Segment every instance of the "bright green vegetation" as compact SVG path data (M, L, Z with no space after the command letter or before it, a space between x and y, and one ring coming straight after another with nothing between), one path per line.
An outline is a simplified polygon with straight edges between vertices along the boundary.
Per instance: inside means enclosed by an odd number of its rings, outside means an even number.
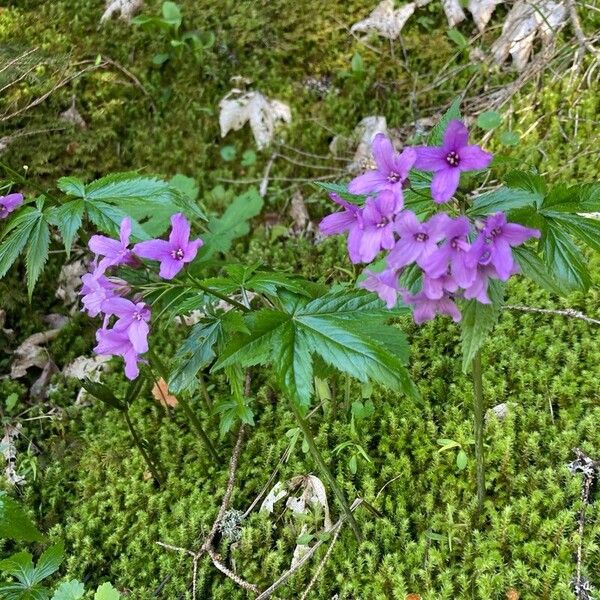
M343 531L310 598L404 599L407 593L418 593L426 600L503 598L510 587L524 599L572 599L569 583L575 572L580 483L566 468L576 445L595 458L600 457L600 351L594 326L563 317L505 311L483 354L485 398L488 406L510 403L506 420L490 419L485 430L488 496L482 521L477 523L472 438L471 382L462 372L459 330L443 318L421 329L402 321L412 344L411 372L423 396L420 402L376 389L371 396L376 411L361 424L360 437L351 431L342 380L331 382L337 393L310 420L319 444L350 500L359 494L384 514L379 520L361 507L356 516L367 540L359 548L349 529ZM51 95L42 105L8 122L5 134L60 126L62 130L15 140L1 158L16 168L26 164L33 179L48 186L64 174L89 179L115 170L142 169L169 177L178 172L197 178L204 206L219 213L234 196L224 179L260 179L272 150L263 151L254 165L242 166L241 153L255 146L246 128L220 141L217 103L233 85L230 76L250 77L255 88L292 106L293 124L283 132L286 144L324 156L333 132L347 135L365 115L384 114L391 128L413 122L410 94L416 78L418 118L439 112L475 77L466 96L513 81L516 75L471 61L450 42L437 2L423 11L432 24L412 22L403 38L411 72L402 65L403 48L372 39L375 52L357 43L344 28L368 13L363 2L181 2L186 28L200 27L215 34L215 44L198 64L190 55L157 68L151 58L165 48L161 39L114 20L97 30L102 2L47 2L19 1L0 12L0 38L11 40L11 55L36 45L51 64L38 67L26 85L13 89L8 100L22 106L58 81L54 73L66 65L68 75L93 64L99 54L120 63L139 79L147 95L123 72L113 67L92 70ZM106 579L135 599L149 599L162 584L161 598L178 598L191 584L191 559L157 546L156 541L193 548L213 524L228 474L224 465L215 466L179 411L164 412L147 391L134 407L131 417L170 476L163 490L154 488L121 416L101 405L75 405L78 383L56 377L47 403L28 399L26 381L0 380L0 406L11 393L19 394L19 406L3 414L8 419L30 407L29 418L53 412L54 418L26 422L19 443L19 467L29 479L23 500L53 542L63 540L68 558L60 576L85 581L89 590ZM581 75L557 77L550 72L520 89L503 110L505 122L488 144L517 163L535 166L569 182L597 178L599 90ZM314 244L309 236L276 237L265 223L290 223L283 209L298 185L315 220L325 211L324 194L297 182L272 180L266 200L272 219L256 219L254 235L235 246L236 260L258 261L311 278L348 279L341 239ZM255 400L256 426L250 429L241 457L232 507L245 510L265 484L287 446L294 418L265 381ZM301 525L288 516L277 522L255 512L244 522L241 541L219 549L240 575L264 588L288 568ZM4 342L11 348L28 335L43 329L42 315L61 308L53 296L60 263L57 256L48 265L30 308L18 273L0 283L2 303L18 339ZM94 326L78 315L48 347L59 366L90 350ZM217 599L248 597L203 558L199 565L198 597ZM597 587L600 535L596 504L590 508L584 538L584 569ZM508 303L553 308L563 303L518 281L509 287ZM298 444L278 477L282 480L316 470ZM299 598L324 551L277 593L280 598ZM586 294L573 294L564 305L597 317L600 304L597 287ZM271 173L277 177L314 177L327 172L279 161ZM331 450L348 439L362 445L372 462L359 459L356 475L349 468L350 453ZM88 128L79 130L57 119L69 106L72 93ZM470 458L465 470L457 469L455 449L439 453L438 438L457 440ZM175 327L159 341L161 355L173 354L184 332ZM305 78L327 76L335 90L323 96L311 90ZM499 132L507 128L522 133L519 146L501 146ZM219 421L207 416L198 398L194 403L216 443ZM217 375L209 383L213 399L228 397L224 383ZM337 162L301 157L283 149L282 153L307 163L336 166ZM598 12L584 17L586 31L600 28ZM351 58L357 50L362 56L364 72L351 71ZM224 162L219 149L233 144L237 158ZM125 385L117 371L105 379L117 391ZM226 461L234 440L228 436L218 444ZM590 257L596 287L600 283L597 257ZM572 52L557 61L562 73L571 64ZM362 398L359 386L351 386L351 402ZM158 14L158 3L148 2L147 13ZM11 358L3 353L0 362L3 373ZM494 34L485 34L481 45L488 48ZM449 79L447 63L461 68ZM585 74L590 58L584 57L579 73ZM339 510L330 493L330 504L336 518ZM459 28L468 37L470 24Z

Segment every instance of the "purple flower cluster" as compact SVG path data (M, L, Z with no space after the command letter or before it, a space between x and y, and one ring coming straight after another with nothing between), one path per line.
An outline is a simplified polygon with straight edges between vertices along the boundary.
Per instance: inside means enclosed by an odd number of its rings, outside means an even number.
M4 196L0 196L0 219L4 219L12 212L16 209L23 204L24 199L22 194L18 193L15 193Z
M493 157L475 145L468 145L468 131L461 121L451 121L448 125L442 146L407 148L400 154L396 154L391 143L382 133L375 137L372 147L377 169L358 176L350 182L348 189L353 194L367 195L363 207L349 203L333 193L330 198L344 210L325 217L319 226L324 236L348 232L347 246L352 263L369 263L383 250L388 251L385 270L376 273L367 269L363 287L378 294L390 308L396 305L399 296L407 304L412 305L414 319L418 323L433 319L436 314L445 314L457 322L462 318L455 299L461 297L489 305L488 286L490 279L505 281L519 270L512 254L512 248L540 235L539 231L508 222L503 212L490 215L483 221L472 222L465 216L452 217L443 211L421 223L412 211L404 209L403 191L408 185L409 170L413 168L433 172L431 192L435 203L444 203L451 199L458 186L461 171L485 169ZM400 287L399 278L403 271L414 263L422 272L422 288L415 295Z
M119 240L99 235L92 236L88 246L96 254L93 272L83 275L81 292L83 309L91 317L103 315L103 325L96 333L97 346L93 349L97 354L123 357L125 364L125 374L130 379L135 379L139 373L139 364L142 360L141 355L148 351L148 339L151 308L136 295L131 300L125 297L130 291L126 281L106 275L107 269L121 265L140 266L139 257L160 261L160 277L171 280L188 263L194 259L203 242L199 239L190 241L190 224L181 213L171 216L172 229L168 241L158 239L141 242L130 248L131 220L126 217L121 223Z

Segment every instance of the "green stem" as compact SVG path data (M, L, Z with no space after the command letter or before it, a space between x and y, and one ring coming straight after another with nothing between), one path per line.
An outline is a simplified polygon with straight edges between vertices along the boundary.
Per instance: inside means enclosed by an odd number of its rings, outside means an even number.
M220 462L220 458L215 448L210 439L202 427L200 421L195 413L186 400L179 398L178 402L181 406L188 417L194 429L206 446L213 460L218 463Z
M345 410L347 414L350 412L350 397L351 387L350 376L346 374L345 383L345 389L344 393L345 405Z
M480 350L475 355L472 361L473 389L474 413L475 457L476 455L476 471L477 491L478 511L481 512L485 494L485 475L484 452L483 436L484 422L484 405L481 357Z
M210 413L212 410L212 401L208 392L205 379L203 374L200 371L198 374L198 380L202 395L203 400L207 409Z
M161 483L161 478L155 465L146 451L131 421L127 410L124 410L123 413L128 427L132 436L133 440L143 457L147 465L155 480L160 487Z
M22 184L33 188L48 198L58 203L58 200L51 194L46 191L40 186L39 186L34 182L28 179L4 163L0 161L0 168L4 170L8 174L12 177L15 178Z
M321 454L316 445L313 435L307 422L301 413L294 401L290 399L290 405L300 428L304 435L308 445L311 454L322 474L328 481L333 490L352 529L358 542L362 542L362 536L357 523L353 515L349 505L342 491L338 486L333 474L325 462Z
M226 295L203 284L193 276L188 275L190 279L196 287L203 291L220 299L245 312L249 312L251 309L234 299Z

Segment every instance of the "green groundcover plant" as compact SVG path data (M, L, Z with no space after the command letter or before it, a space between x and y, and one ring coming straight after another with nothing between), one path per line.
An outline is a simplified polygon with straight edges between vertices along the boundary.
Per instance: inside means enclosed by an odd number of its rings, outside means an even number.
M462 324L463 370L473 370L478 502L482 504L484 492L482 367L479 351L501 313L506 280L520 274L558 295L590 287L590 275L578 243L600 251L600 222L585 215L600 211L600 187L596 184L559 185L549 189L541 175L514 170L505 176L503 185L486 192L478 192L495 164L491 155L470 142L456 101L429 135L427 143L396 153L390 141L380 134L372 141L376 167L345 184L322 184L342 210L323 219L320 228L324 235L347 233L350 261L369 264L357 285L330 286L270 270L261 264L225 263L219 258L235 238L249 232L249 220L261 211L263 201L254 189L238 197L221 217L207 220L195 203L193 187L184 177L168 181L135 173L112 174L87 184L72 176L58 180L59 195L41 189L37 197L25 198L12 188L23 181L19 174L4 167L11 181L0 201L0 218L4 220L0 248L0 278L24 252L30 297L46 262L54 227L68 254L77 235L86 241L95 257L81 283L83 310L98 322L96 353L123 358L125 375L132 381L122 398L102 383L85 382L86 389L121 414L158 485L166 475L144 446L129 417L128 408L147 381L166 380L214 461L221 458L187 400L205 385L206 374L224 372L231 388L231 399L217 406L223 435L237 423L253 424L256 391L267 376L273 374L282 397L288 402L313 459L328 482L357 538L362 537L347 501L317 447L305 416L315 395L315 383L337 371L362 382L380 384L418 398L418 389L406 370L410 352L405 336L392 320L411 311L417 324L443 314ZM199 310L201 316L174 357L159 356L152 346L152 334L169 329L175 317ZM35 571L31 557L21 555L20 561ZM89 237L86 232L93 225L100 233Z

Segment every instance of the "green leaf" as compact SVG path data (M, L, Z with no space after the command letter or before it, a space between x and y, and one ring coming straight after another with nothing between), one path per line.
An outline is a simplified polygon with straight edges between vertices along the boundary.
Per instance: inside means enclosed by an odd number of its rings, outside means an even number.
M451 29L447 31L448 38L461 50L467 49L468 45L468 40L456 29Z
M169 184L172 187L182 194L191 201L195 202L197 200L199 193L199 186L194 178L178 173L170 179Z
M35 583L38 583L45 579L57 571L64 558L64 547L62 541L50 547L43 552L38 561L35 570Z
M461 332L463 359L462 369L465 373L469 371L472 360L497 322L503 301L504 285L497 280L489 280L488 294L492 304L483 304L473 299L464 302L462 309Z
M592 218L587 218L576 214L557 212L543 211L542 214L547 217L549 223L555 227L569 233L580 241L597 251L600 252L600 220Z
M355 52L352 57L351 62L351 68L354 73L364 73L364 62L362 57L359 52Z
M456 460L456 464L459 471L461 471L465 469L468 463L468 459L467 455L465 451L461 449L457 454Z
M220 218L210 218L207 225L208 231L203 235L204 245L199 251L198 256L200 260L207 260L218 252L226 253L231 247L233 240L247 234L250 229L249 220L259 214L263 206L263 201L255 187L236 198Z
M514 131L503 131L500 135L500 143L506 146L515 146L519 143L520 137L519 133Z
M121 594L113 587L111 583L105 582L98 587L96 592L94 596L94 600L121 600Z
M81 198L85 198L85 185L79 178L75 177L61 177L57 183L57 187L66 194L71 196L75 196Z
M543 178L536 173L516 170L508 173L505 177L505 182L508 187L522 189L528 191L537 196L540 203L542 201L547 192L547 187Z
M0 245L0 278L2 278L14 263L25 246L36 223L40 219L41 215L40 211L30 208L26 208L17 215L9 224L4 233L5 237ZM10 230L10 235L6 235Z
M581 184L573 186L559 185L554 187L545 197L542 205L542 209L547 210L574 213L581 213L600 212L600 184Z
M367 197L364 195L354 195L349 192L347 183L313 182L314 186L329 193L335 193L348 202L359 205L363 204Z
M48 216L48 220L50 224L57 226L61 234L68 257L70 256L73 241L78 231L82 224L82 219L85 207L85 203L83 199L77 199L65 203L57 207L53 207Z
M175 2L169 1L165 1L162 5L162 15L164 20L176 29L178 29L181 24L182 20L182 15L179 6Z
M545 263L534 252L527 248L523 247L512 247L513 254L521 269L522 274L536 283L536 284L550 292L561 295L569 291L560 287L559 282L553 277Z
M308 533L304 533L304 534L298 536L296 543L299 545L308 545L314 538L313 534Z
M43 541L44 537L39 531L25 512L16 501L7 496L5 492L0 492L0 538L31 542L34 541Z
M26 274L28 293L30 299L31 299L35 285L39 277L48 258L48 253L50 237L48 223L45 217L41 215L32 231L27 243L26 262Z
M429 145L440 146L443 142L444 135L449 122L453 120L461 120L461 115L460 110L461 98L457 97L452 103L448 109L441 118L439 122L433 127L429 135L428 142Z
M487 130L491 130L496 128L501 125L502 121L502 117L499 112L493 111L487 111L480 114L477 119L477 125L482 129Z
M218 319L195 323L190 334L177 351L174 358L175 366L171 372L168 382L168 388L174 393L180 393L186 390L193 390L197 385L197 375L200 370L208 365L215 357L214 347L222 334L222 322Z
M526 190L515 188L502 187L480 195L475 198L472 206L468 209L467 214L473 217L483 216L500 211L508 211L527 206L535 206L539 199L538 195Z
M242 156L241 165L247 167L252 166L256 163L257 157L256 152L252 150L248 150L244 151Z
M117 207L102 201L86 202L85 205L88 217L96 226L99 229L110 236L118 237L121 223L129 214ZM132 218L132 235L139 240L144 240L149 239L149 235L140 225L136 220Z
M84 584L76 580L70 580L72 581L63 582L56 590L51 600L80 600L84 596L85 590Z
M220 150L220 154L222 159L227 162L230 162L234 160L236 156L236 150L235 146L231 145L226 145L228 146L223 146Z
M580 251L568 235L552 220L548 218L542 241L545 262L550 271L558 281L561 287L568 290L587 290L591 284L591 278L584 259Z
M113 393L108 386L98 382L94 382L88 379L81 381L82 387L93 396L110 406L119 410L124 410L126 407Z

